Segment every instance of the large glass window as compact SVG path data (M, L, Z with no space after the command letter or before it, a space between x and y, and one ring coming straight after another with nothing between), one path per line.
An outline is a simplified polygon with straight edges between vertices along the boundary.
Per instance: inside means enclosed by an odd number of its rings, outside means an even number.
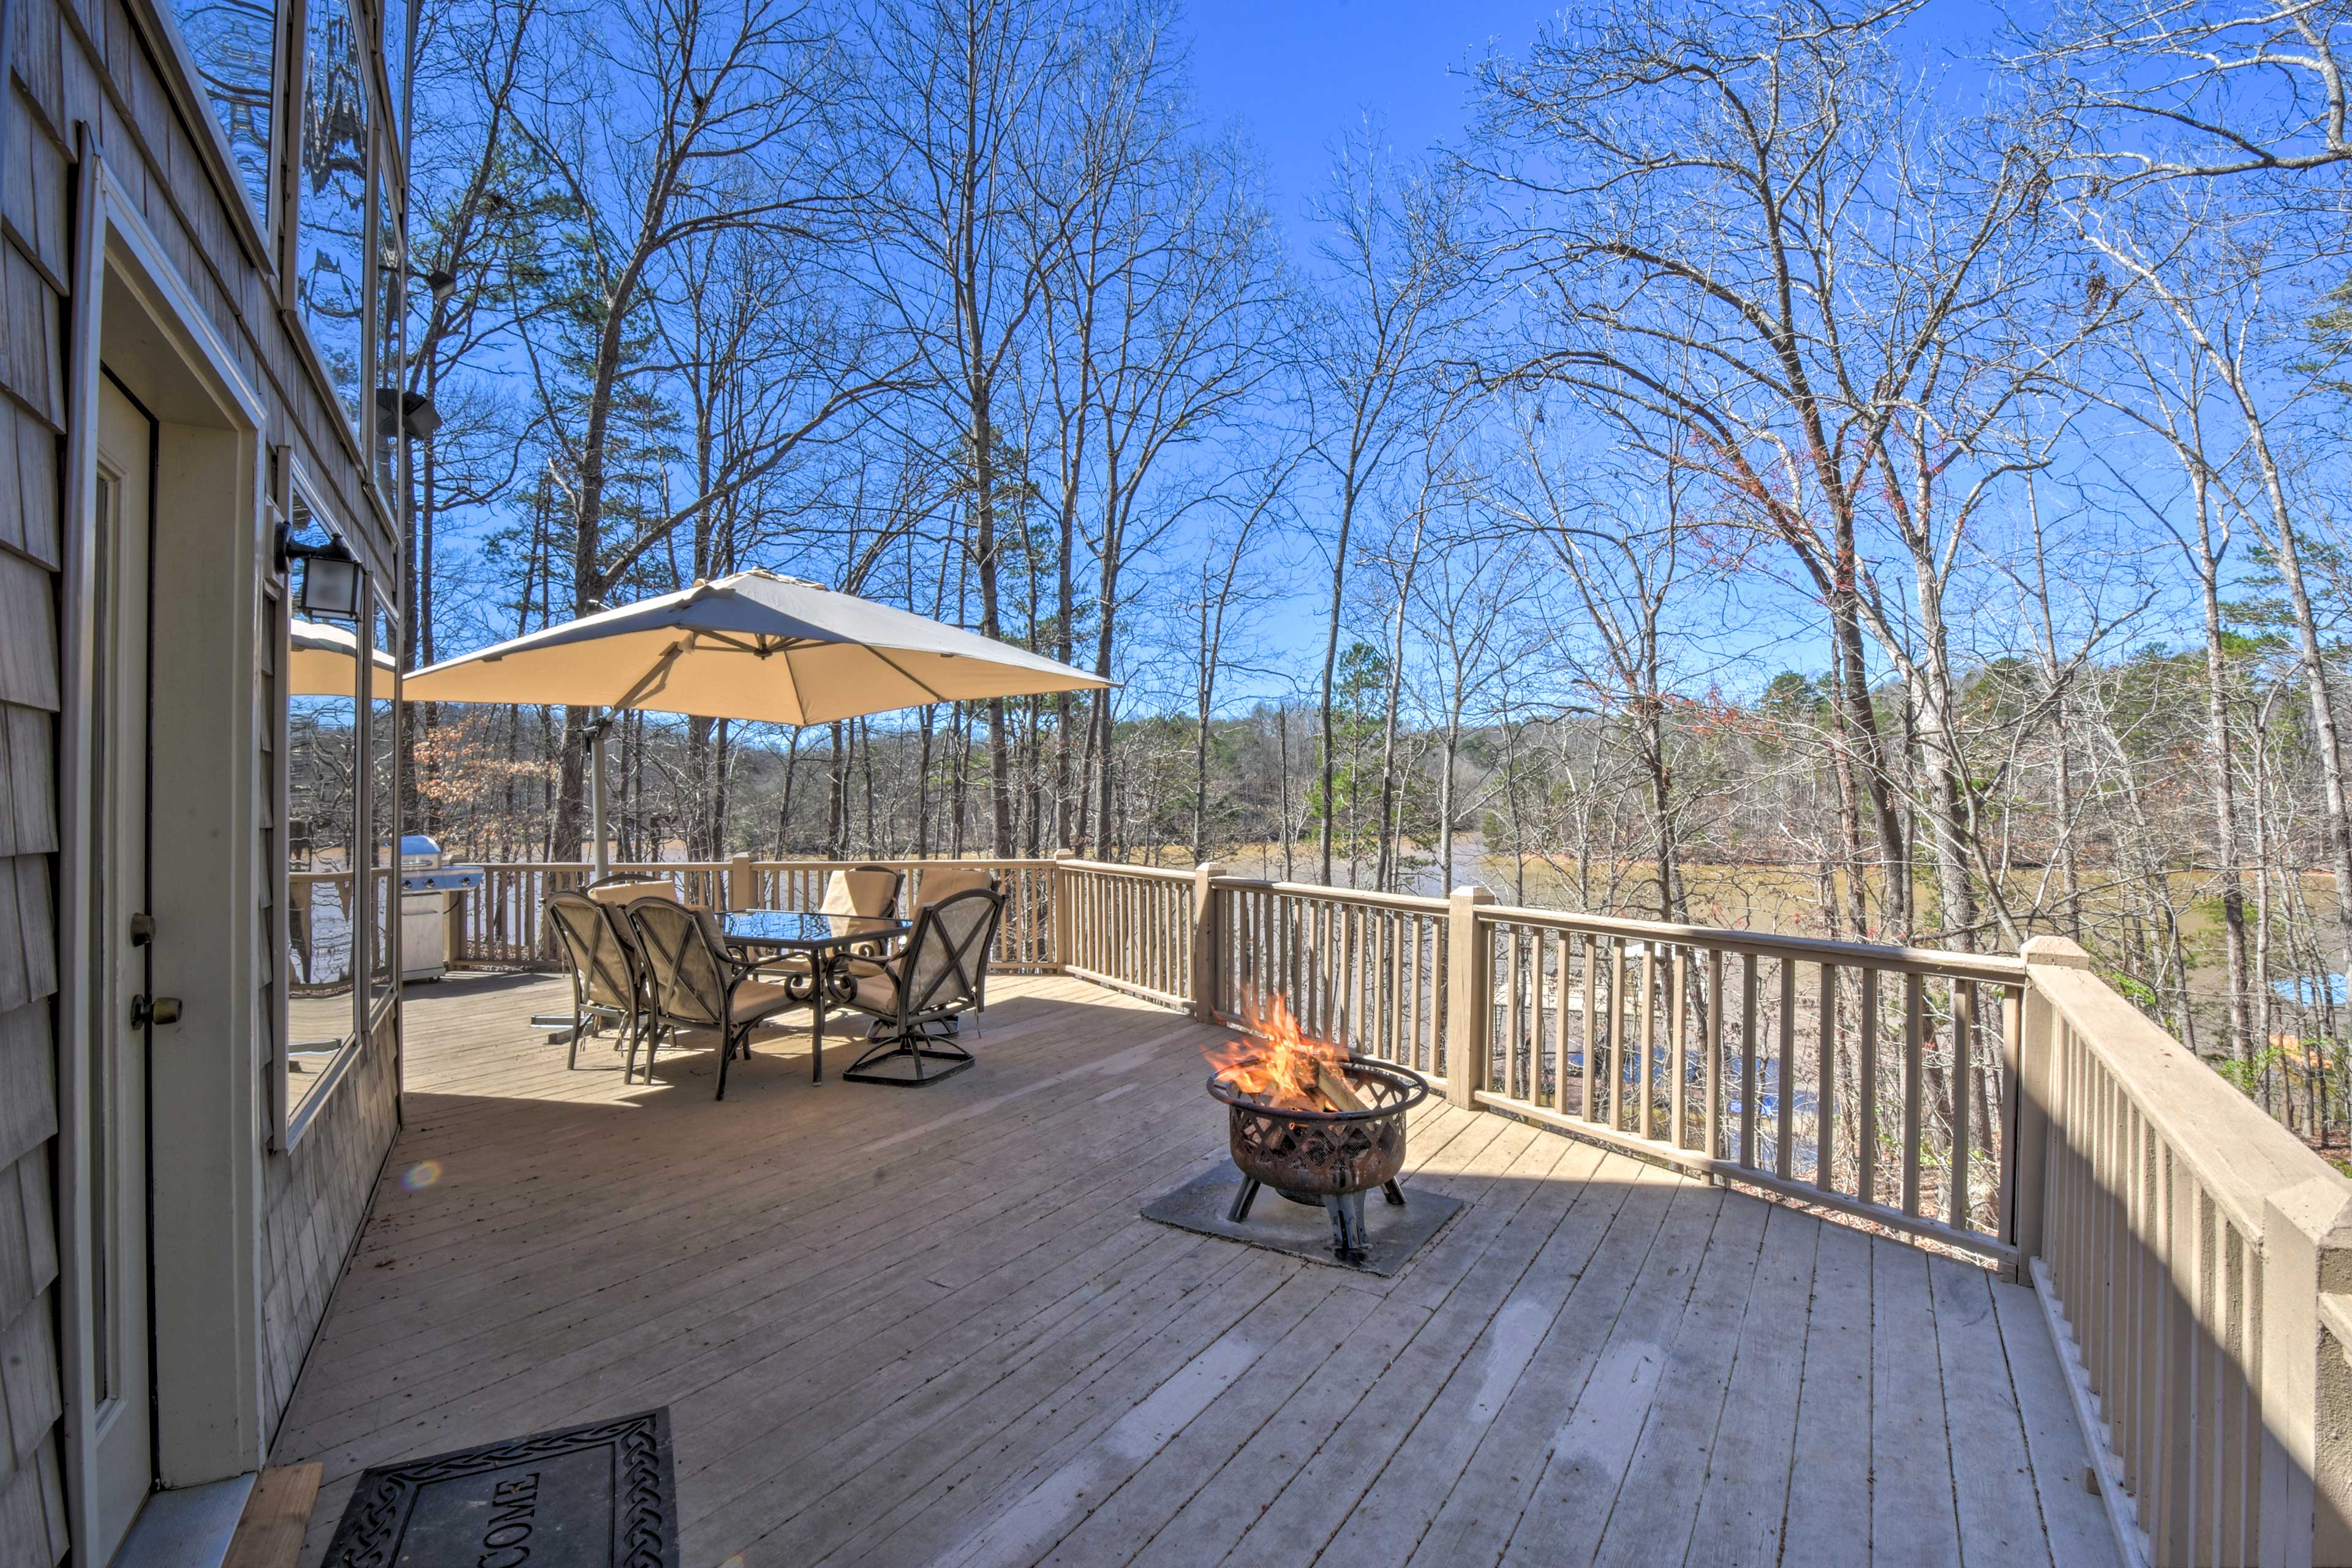
M379 486L395 519L400 515L401 414L406 382L403 359L403 273L405 260L399 209L391 193L392 180L379 181L376 205L376 320L374 427L375 467ZM391 170L388 149L382 168Z
M370 805L372 862L376 873L371 879L372 911L375 932L370 965L370 1019L392 991L397 953L396 938L401 902L399 888L400 836L397 767L398 747L393 668L398 662L399 628L396 616L387 603L377 599L373 625L375 661L372 675L368 742L370 775L373 781Z
M309 14L299 174L296 286L300 311L335 393L356 434L362 431L369 281L366 251L371 125L365 58L349 0L312 0Z
M367 863L362 809L364 746L357 697L353 627L291 620L287 673L287 842L289 850L287 1108L292 1119L325 1082L337 1059L359 1037L355 980L364 964L362 934L367 929L358 873ZM299 495L293 505L293 535L299 544L325 545L331 536Z
M409 108L407 98L408 50L412 21L409 0L382 0L383 14L383 47L390 91L388 111L404 145L409 132Z
M277 29L276 11L269 0L175 0L173 10L214 114L225 134L232 158L257 216L266 221L269 211L274 42Z

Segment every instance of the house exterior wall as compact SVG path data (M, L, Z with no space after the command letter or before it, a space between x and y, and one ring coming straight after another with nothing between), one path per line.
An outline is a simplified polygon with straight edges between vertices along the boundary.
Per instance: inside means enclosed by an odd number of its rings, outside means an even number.
M338 505L363 558L396 582L397 538L369 495L365 457L299 336L277 261L289 242L250 218L241 193L225 182L211 128L166 28L142 0L0 0L0 1568L56 1563L70 1551L61 1356L59 1216L58 901L60 822L61 604L67 588L64 504L72 280L91 275L71 253L79 147L97 147L266 407L273 489L290 458ZM357 1229L396 1123L396 1009L291 1150L278 1151L272 1125L250 1130L261 1167L256 1289L265 1426L274 1428ZM259 845L263 970L252 982L264 997L254 1038L229 1042L263 1072L282 1026L283 847L267 829ZM283 816L284 771L267 756L256 762L268 829ZM281 63L278 113L292 131L295 72ZM299 37L299 5L280 5L280 53ZM281 148L276 167L290 188L289 157ZM274 690L257 663L257 691Z

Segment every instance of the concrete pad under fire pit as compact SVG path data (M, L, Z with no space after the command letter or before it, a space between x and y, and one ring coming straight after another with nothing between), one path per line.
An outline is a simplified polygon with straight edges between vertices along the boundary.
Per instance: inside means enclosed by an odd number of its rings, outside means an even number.
M1332 1256L1332 1226L1326 1209L1293 1203L1270 1189L1260 1191L1246 1220L1234 1224L1226 1215L1244 1179L1229 1160L1142 1208L1142 1217L1185 1230L1255 1246L1328 1265L1391 1278L1465 1205L1461 1200L1404 1184L1405 1206L1390 1205L1377 1189L1365 1196L1366 1261L1360 1265L1341 1265Z

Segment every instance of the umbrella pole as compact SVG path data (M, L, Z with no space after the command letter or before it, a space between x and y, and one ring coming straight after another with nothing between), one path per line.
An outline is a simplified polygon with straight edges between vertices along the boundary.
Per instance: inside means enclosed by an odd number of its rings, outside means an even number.
M609 711L600 711L587 726L592 752L591 785L592 879L601 880L610 873L606 817L607 788L605 735L609 723Z

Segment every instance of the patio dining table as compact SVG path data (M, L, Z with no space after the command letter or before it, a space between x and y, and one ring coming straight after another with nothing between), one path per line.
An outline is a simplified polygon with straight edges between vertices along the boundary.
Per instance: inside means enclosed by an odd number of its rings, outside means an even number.
M771 910L739 910L723 915L720 924L727 943L744 962L760 963L775 956L801 956L806 967L785 967L772 973L796 1000L808 1001L813 1012L813 1082L821 1084L825 1019L829 1005L847 1003L855 995L855 978L847 963L856 948L877 951L910 931L909 922L889 918L835 915Z

